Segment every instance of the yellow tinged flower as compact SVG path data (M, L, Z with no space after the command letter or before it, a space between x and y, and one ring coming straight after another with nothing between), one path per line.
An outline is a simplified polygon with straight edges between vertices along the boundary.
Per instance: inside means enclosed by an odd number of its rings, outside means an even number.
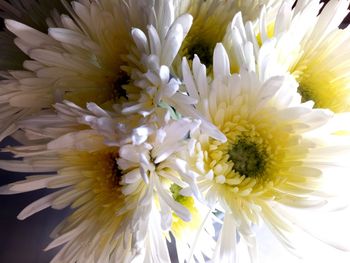
M120 119L112 113L105 111L91 102L85 110L72 103L54 105L58 112L39 117L34 117L22 123L21 128L29 135L36 134L25 139L34 141L31 146L11 147L7 150L24 160L0 161L0 168L12 171L41 173L0 188L0 194L15 194L45 188L52 188L57 190L27 206L19 215L18 219L24 219L46 208L62 209L69 206L74 210L53 232L54 239L46 249L64 245L52 262L130 262L137 260L152 262L171 262L166 246L165 232L171 228L173 212L185 222L191 219L191 211L171 196L171 191L164 187L165 182L175 182L183 187L193 184L194 179L187 173L183 161L177 160L176 152L187 147L185 139L188 133L197 127L198 123L189 119L171 120L165 110L158 116L164 118L163 122L145 118L141 119L129 117L127 124L125 118L120 126Z
M311 100L315 101L315 107L320 108L328 108L335 112L345 112L350 111L350 76L349 72L350 60L348 56L348 41L350 38L349 32L339 29L331 34L319 44L316 50L306 51L303 56L299 59L298 63L293 66L290 70L299 83L299 91L304 101Z
M243 1L221 0L217 1L211 0L206 1L196 0L186 0L175 3L175 7L178 13L190 13L194 19L192 27L184 41L181 49L179 53L179 59L185 56L191 61L195 55L199 56L203 64L205 64L209 70L211 70L213 53L216 43L220 42L223 40L227 27L236 13L241 12L244 18L252 21L256 20L263 5L270 7L274 5L276 1L274 0L267 0L261 1L251 0Z
M62 209L69 206L75 210L51 233L54 239L45 249L48 250L58 246L63 245L60 251L51 262L77 262L101 260L106 262L111 259L134 257L136 252L131 246L131 239L132 231L128 236L128 229L121 230L126 224L133 211L118 212L128 204L139 198L131 195L125 196L122 191L121 179L122 175L117 166L116 159L119 155L117 147L112 148L100 145L99 149L91 148L87 151L81 150L61 150L55 158L52 154L39 153L31 157L27 157L26 161L35 160L37 164L30 167L43 174L30 176L26 179L1 188L1 192L11 194L26 192L46 187L58 190L34 202L25 208L17 217L22 220L48 207L56 209ZM28 169L26 162L18 162L16 169ZM1 167L11 169L11 162L6 163L2 162ZM127 238L127 247L123 249L123 238ZM48 174L56 170L58 175ZM140 187L138 193L142 193L142 187ZM17 149L21 153L21 148Z
M302 101L314 101L316 108L324 108L329 109L335 112L346 112L350 110L350 76L348 71L350 65L349 48L348 42L350 38L349 29L339 29L338 27L348 13L349 1L345 0L340 1L336 0L329 1L321 11L322 4L317 0L312 0L308 1L299 1L293 10L291 1L284 1L281 5L278 15L272 21L268 21L263 12L260 21L260 28L258 32L258 40L264 35L263 41L268 41L269 38L276 38L276 47L278 50L279 63L295 77L299 84L298 92L302 95ZM275 29L271 31L271 25L275 25Z
M230 59L222 44L218 44L214 51L213 78L209 78L206 87L202 83L204 72L197 69L202 66L196 56L193 62L193 73L189 72L190 68L187 61L183 59L183 70L188 93L199 100L195 107L224 134L227 140L223 141L210 137L204 129L194 137L197 139L193 155L189 157L189 162L194 172L198 173L198 186L210 207L214 207L224 213L223 226L221 230L216 251L212 260L216 262L233 262L237 256L236 249L238 241L235 232L247 243L252 262L257 262L257 246L252 225L258 225L264 222L286 248L292 251L295 245L288 236L299 228L285 208L316 208L325 205L328 187L326 181L328 170L321 167L325 164L329 169L334 165L338 165L346 171L347 164L341 154L326 163L320 155L323 150L341 147L348 152L348 146L339 141L331 141L332 134L323 133L325 141L319 139L320 127L326 127L333 117L332 113L326 110L312 109L313 103L301 103L301 98L297 91L297 82L290 75L280 75L279 68L274 68L273 53L269 53L269 43L263 45L255 57L252 49L247 48L251 43L241 43L242 38L232 40L242 44L241 60L241 68L238 74L230 74ZM329 155L337 156L337 149Z

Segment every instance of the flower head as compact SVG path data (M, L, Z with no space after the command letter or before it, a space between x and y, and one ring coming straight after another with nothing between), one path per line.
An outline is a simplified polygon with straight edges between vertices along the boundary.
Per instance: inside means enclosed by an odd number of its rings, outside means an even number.
M312 109L313 103L301 103L301 97L297 92L297 83L290 75L280 75L270 67L276 63L268 63L271 58L263 46L256 59L252 49L243 49L248 56L242 56L243 60L239 74L231 74L229 58L222 44L218 44L214 51L213 66L213 78L205 88L197 81L204 78L198 74L206 74L202 71L184 72L189 77L185 83L190 93L197 92L198 100L197 108L226 136L227 141L219 141L204 134L198 134L194 153L190 163L198 175L198 186L210 206L224 212L223 226L214 259L223 262L232 262L237 255L235 249L238 239L232 232L237 232L248 244L251 258L254 263L257 258L256 245L252 224L260 224L262 220L285 246L290 249L295 245L288 239L288 233L295 228L294 222L283 209L287 207L307 208L321 206L326 203L324 192L327 188L324 180L327 175L327 169L323 169L321 165L332 166L332 161L325 163L323 159L318 157L321 150L341 147L337 143L331 146L318 139L317 132L320 127L327 126L333 115L327 110ZM332 158L335 164L347 167L346 162L339 162ZM189 70L186 60L184 60L183 71ZM199 63L199 58L195 57L194 63ZM253 45L244 42L243 47ZM338 155L335 150L331 155Z
M278 51L279 63L295 77L299 84L298 92L302 95L302 101L314 100L315 107L330 109L335 112L342 112L349 111L349 78L348 74L349 60L349 49L347 43L350 35L347 29L339 29L338 27L346 16L348 12L349 1L345 0L340 1L334 0L325 5L321 12L322 5L317 1L299 1L292 10L292 3L288 1L283 2L277 15L273 21L267 20L263 12L260 21L260 33L263 41L273 37L277 38L276 47ZM274 30L269 32L270 25L275 25Z
M53 240L46 249L62 246L52 262L146 262L165 263L173 261L166 245L173 242L180 262L238 262L241 248L247 249L251 262L259 262L259 230L265 225L281 244L296 255L305 253L300 237L310 241L315 238L341 250L350 249L315 231L308 223L317 220L319 211L342 208L348 197L350 114L348 110L348 74L347 50L348 30L339 30L337 26L346 14L350 0L333 0L321 10L321 4L315 0L294 1L256 0L239 1L227 0L148 0L48 1L0 0L0 16L4 17L7 32L0 36L4 49L0 54L15 52L18 56L13 63L7 58L0 62L0 68L4 66L0 82L0 140L10 135L21 144L1 150L13 155L13 160L0 160L0 169L33 174L23 180L0 187L0 194L15 194L47 188L53 189L51 193L28 205L17 217L22 220L48 207L56 209L71 208L71 213L52 232ZM14 41L4 39L12 32L16 37ZM14 43L20 51L13 49Z
M241 12L245 18L253 21L257 19L261 9L265 5L269 7L273 6L275 1L271 0L257 1L253 0L245 1L215 1L211 0L207 1L190 0L188 1L178 1L175 5L178 13L190 13L194 19L193 25L182 45L179 55L179 59L185 56L190 60L193 60L195 54L200 57L203 64L205 64L208 70L210 70L213 62L212 58L215 44L222 41L228 25L231 21L235 14Z
M65 99L82 106L89 102L94 102L105 108L110 108L113 103L120 103L126 99L124 86L130 83L130 77L121 67L126 64L125 57L128 53L132 40L130 33L132 27L137 26L141 27L146 24L151 24L144 15L137 15L141 12L151 13L154 7L148 4L147 9L140 10L143 4L130 1L74 1L70 4L64 4L70 16L64 14L59 17L59 23L51 26L46 34L17 21L7 19L5 22L7 29L16 35L15 43L30 59L25 61L23 65L24 70L18 71L9 71L4 75L5 79L1 81L0 105L7 114L3 119L4 123L1 129L2 138L16 131L15 122L28 116L51 107L56 102L60 102Z
M187 172L186 162L177 153L187 150L187 137L199 124L186 118L172 121L167 110L163 110L158 113L159 120L154 115L145 119L129 116L127 125L118 125L119 122L126 123L122 116L108 112L91 103L86 110L71 103L55 104L57 114L49 113L20 122L20 127L24 130L27 140L32 142L30 147L22 146L7 148L18 157L22 157L23 161L1 161L0 166L4 169L15 171L39 172L44 174L31 176L26 179L0 188L2 194L13 194L45 188L62 188L30 205L22 211L18 217L23 219L48 207L59 209L69 206L75 210L66 218L54 232L55 240L49 245L48 249L64 244L63 248L56 256L54 260L84 262L88 253L88 259L94 261L116 260L117 256L126 262L138 257L145 260L155 261L159 254L161 258L155 262L170 262L168 253L164 251L166 247L164 233L171 228L173 218L184 223L173 228L178 235L182 235L186 229L186 222L190 221L193 213L198 219L191 224L200 224L200 210L191 202L181 202L190 196L179 200L180 192L174 196L173 188L180 187L185 188L190 187L195 188L193 176ZM79 246L79 253L74 252Z

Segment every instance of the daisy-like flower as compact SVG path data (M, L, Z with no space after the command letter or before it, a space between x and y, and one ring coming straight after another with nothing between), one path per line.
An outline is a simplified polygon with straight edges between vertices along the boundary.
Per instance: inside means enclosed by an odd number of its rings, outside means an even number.
M349 84L349 74L348 69L350 64L349 49L348 43L350 36L348 29L339 29L338 27L341 23L348 13L349 1L345 0L331 0L324 7L320 13L322 5L316 0L299 1L293 10L291 1L284 1L281 6L277 16L271 21L265 18L266 13L263 12L260 21L259 37L263 42L272 37L277 38L276 47L279 51L278 57L281 64L285 69L292 73L299 83L298 91L302 96L302 101L313 100L316 108L328 108L335 112L342 112L349 111L350 107Z
M51 262L55 262L115 262L121 257L126 263L128 258L134 257L136 252L131 250L131 236L136 229L130 230L125 226L125 220L131 219L135 209L117 216L117 212L129 203L137 201L146 191L142 187L127 197L123 195L120 183L122 176L117 166L116 159L119 155L118 148L111 148L103 145L103 138L85 133L74 133L76 143L71 146L71 141L66 138L58 138L59 144L53 143L47 147L36 146L36 152L31 147L31 154L28 154L28 148L16 149L18 156L32 155L23 161L14 161L6 163L2 161L1 166L6 169L23 172L32 172L41 174L28 176L25 181L20 181L1 188L1 194L15 194L45 188L60 189L44 197L27 206L17 217L22 220L48 207L60 209L70 206L76 210L56 228L52 234L54 241L47 246L46 250L65 244L61 250ZM124 227L125 232L119 231Z
M195 188L193 175L187 172L186 162L177 157L177 152L186 151L189 133L198 126L198 122L187 119L172 120L168 111L159 108L159 120L141 119L136 115L134 120L128 115L128 122L92 103L85 110L74 104L68 102L55 105L58 114L44 114L21 122L20 126L24 131L27 138L32 141L31 145L7 148L16 156L24 160L0 161L1 169L20 172L35 172L40 174L27 177L24 181L16 182L1 188L0 194L15 194L45 188L61 189L32 203L19 214L18 219L24 219L48 207L60 209L70 206L74 210L54 231L52 235L54 239L46 250L65 244L52 262L129 262L133 260L144 262L171 262L166 246L165 231L170 230L173 218L178 222L173 231L179 236L183 234L187 227L185 222L191 221L192 212L196 219L192 223L194 237L196 227L202 223L201 217L204 213L190 201L192 197L182 196L179 188ZM118 126L117 123L126 123Z
M31 59L24 62L23 66L25 70L21 71L10 71L2 76L6 79L1 81L0 103L3 114L1 120L0 139L16 131L15 122L29 115L51 107L53 103L66 99L83 106L87 102L93 101L108 108L112 103L119 102L125 99L125 91L123 85L129 83L129 76L120 68L125 62L123 56L128 55L128 50L132 43L130 32L132 26L141 27L150 23L148 19L155 20L151 15L154 6L140 1L74 1L70 4L64 4L70 15L61 15L60 20L60 27L49 27L48 35L19 22L12 20L5 20L6 28L17 36L15 43Z
M186 59L183 60L183 72L185 85L190 96L197 98L196 108L226 136L227 142L219 141L201 132L196 137L195 153L189 159L189 164L198 175L198 187L210 206L224 213L223 225L218 239L216 251L213 258L213 262L237 262L237 243L247 243L251 262L258 262L257 247L253 225L258 225L263 221L287 249L293 251L298 244L293 242L294 233L300 228L306 231L291 215L294 208L316 208L326 203L328 186L325 179L329 176L337 176L331 171L333 166L341 167L335 170L341 178L341 171L345 175L347 163L343 154L349 151L348 144L322 131L321 127L328 127L328 132L333 129L327 125L332 119L333 114L328 110L313 109L313 102L301 103L301 97L297 92L297 83L291 76L274 74L274 42L268 42L263 45L258 53L258 57L254 56L253 44L249 42L242 42L242 52L235 61L243 60L239 74L231 74L229 57L222 44L218 44L214 50L213 67L213 79L203 86L203 81L206 77L204 65L200 64L198 56L194 58L192 73ZM233 27L236 32L243 32L244 28ZM327 152L327 160L321 157Z
M184 1L177 1L175 4L177 13L190 13L194 19L193 25L180 50L178 59L180 67L182 57L186 56L189 60L193 59L195 54L201 58L202 63L206 65L209 70L212 65L212 58L215 45L223 40L227 27L236 13L241 12L245 18L253 21L257 19L264 4L268 8L273 6L276 1L272 0L256 1L257 0L241 1L234 1L230 0L226 1L221 0L217 1L211 0L207 1L195 0L188 0Z

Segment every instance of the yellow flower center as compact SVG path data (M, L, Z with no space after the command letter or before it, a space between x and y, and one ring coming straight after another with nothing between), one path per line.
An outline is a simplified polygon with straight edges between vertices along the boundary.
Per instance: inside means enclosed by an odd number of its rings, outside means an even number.
M65 99L73 102L81 107L85 107L87 102L93 101L105 109L111 109L113 104L118 103L124 102L127 98L127 92L124 86L130 83L130 78L126 72L120 70L117 74L106 74L103 79L90 80L89 86L73 90L66 90L64 94Z
M300 85L298 88L298 92L301 96L302 103L303 102L305 102L310 100L314 100L315 96L311 90L307 88Z
M237 119L235 120L226 122L222 128L222 130L228 139L226 143L222 143L213 139L209 139L209 145L207 163L208 167L206 167L214 172L214 177L217 183L231 185L231 186L238 185L246 180L249 181L253 180L255 183L257 180L264 181L268 181L270 167L277 155L280 154L278 149L273 145L269 139L267 141L264 134L260 134L254 124L250 124L246 121Z
M298 91L302 98L302 102L313 100L316 108L327 108L335 112L342 112L350 110L350 98L348 84L349 77L342 77L341 73L333 72L335 67L329 65L325 62L320 63L317 58L314 57L306 62L301 59L296 67L292 68L291 71L299 83ZM322 69L318 66L322 64Z
M122 175L118 167L116 160L118 156L118 149L114 147L112 147L92 152L82 151L65 153L63 157L69 168L63 168L60 173L63 174L75 174L76 178L81 178L80 182L75 185L79 189L89 189L95 196L95 198L101 200L100 204L104 206L113 205L111 204L119 205L124 198L121 192L120 180Z

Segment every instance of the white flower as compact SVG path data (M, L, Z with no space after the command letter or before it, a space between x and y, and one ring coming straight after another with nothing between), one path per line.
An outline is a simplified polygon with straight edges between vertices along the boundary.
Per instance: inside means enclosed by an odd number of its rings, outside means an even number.
M199 60L196 56L193 62L193 72L191 72L185 59L183 65L186 87L191 96L197 95L198 101L196 108L226 136L227 141L218 141L204 133L196 135L198 141L195 147L195 155L188 161L198 175L198 186L210 206L224 212L223 224L213 260L217 262L236 262L238 237L233 233L237 232L241 238L239 242L247 243L251 262L257 262L257 246L252 225L264 222L286 248L293 251L298 242L292 242L294 234L301 230L308 232L301 222L292 217L293 208L316 208L325 205L330 190L336 190L327 183L330 175L338 177L332 179L333 186L341 187L348 165L344 157L350 148L345 140L336 139L331 133L336 131L339 127L331 127L333 114L326 110L312 109L313 103L301 103L301 98L297 91L297 82L288 75L280 75L278 70L275 75L269 61L274 58L267 56L265 46L261 47L258 57L254 57L253 48L244 50L250 55L243 60L239 74L231 74L229 57L222 44L218 44L214 51L213 66L213 77L205 86L200 80L205 79L205 70L198 71ZM321 154L326 152L330 158L326 161ZM243 49L254 44L242 43ZM331 172L334 165L339 167Z
M286 1L283 2L277 15L272 20L267 18L263 11L260 20L259 35L263 43L272 37L276 38L276 47L278 55L278 59L281 67L295 76L299 84L298 92L302 95L303 101L313 100L317 108L328 108L335 112L340 112L349 111L350 100L349 91L349 78L348 69L350 64L349 49L348 41L350 36L348 29L339 29L338 27L341 23L348 13L348 7L350 2L347 0L335 0L329 1L321 11L322 4L317 0L311 0L307 1L298 1L294 9L292 9L292 1Z
M176 157L176 153L186 149L186 141L185 139L189 132L198 126L198 124L187 119L183 119L175 121L170 121L165 127L155 127L152 131L152 126L146 141L140 144L125 144L120 147L120 157L118 160L118 164L121 170L127 171L125 177L139 175L145 182L150 184L149 187L157 192L160 207L162 215L162 226L164 230L168 230L171 225L172 216L171 211L173 210L179 217L185 221L190 221L191 217L189 211L182 205L176 202L171 196L170 188L171 184L175 184L181 187L187 187L189 183L192 187L194 184L194 179L187 172L183 162ZM142 127L137 129L144 129Z
M254 0L240 1L234 1L230 0L226 1L218 0L220 1L212 0L205 1L197 0L187 0L183 1L176 1L175 4L176 14L190 13L194 18L193 25L190 31L185 39L178 56L177 61L174 66L177 71L180 72L181 60L184 56L191 60L193 59L195 55L199 56L203 64L205 64L210 72L212 64L213 51L217 42L222 42L224 36L228 25L236 13L241 12L245 18L253 21L257 19L263 6L274 9L273 7L276 0L270 0L258 1Z
M37 212L50 206L56 209L71 206L75 211L63 221L54 232L55 239L47 249L65 244L52 262L69 261L85 262L85 260L96 262L129 262L133 260L156 262L170 262L164 235L171 227L173 217L184 222L191 221L191 213L196 213L196 226L202 222L197 218L201 211L185 203L178 202L171 191L176 186L184 188L195 188L193 175L188 172L186 164L176 153L188 150L188 135L198 126L198 122L187 119L174 120L170 119L169 112L163 109L149 118L141 119L139 115L132 115L127 118L101 109L95 104L89 103L86 110L69 102L54 105L57 113L42 113L38 116L21 121L19 125L23 131L28 145L8 148L16 157L23 157L23 160L0 161L0 168L21 172L36 172L41 174L30 176L25 180L1 187L0 194L13 194L45 188L63 188L29 205L20 213L19 218L24 219ZM181 233L183 226L177 226L177 233Z
M14 171L40 173L28 176L25 180L1 187L1 194L13 194L31 191L43 188L59 189L27 206L17 217L22 220L48 207L60 209L70 206L75 209L53 232L54 239L48 246L46 250L65 244L51 262L114 262L118 259L122 259L122 262L128 262L140 252L137 245L139 240L135 239L141 228L147 227L147 215L145 215L145 222L141 221L136 223L130 221L134 214L142 212L143 206L138 206L125 210L123 214L118 212L132 202L137 202L146 192L144 188L136 189L127 196L123 195L123 185L120 184L122 176L117 166L116 159L119 155L118 148L106 147L103 143L103 138L96 134L84 132L77 132L69 134L74 138L74 145L69 138L68 134L58 138L47 145L36 145L28 148L24 146L13 150L19 156L26 156L23 161L1 161L2 168ZM136 244L131 245L132 239Z
M5 80L1 81L0 101L1 109L5 114L1 116L1 138L13 133L17 128L15 122L40 111L49 108L56 102L67 99L83 107L87 102L94 102L106 108L110 107L112 103L124 101L126 95L123 86L129 83L130 77L120 67L125 64L125 58L132 42L130 31L133 26L139 26L151 23L147 14L151 14L154 7L148 3L147 8L143 8L145 3L131 1L105 1L73 1L70 5L64 4L70 15L63 15L59 18L61 25L49 28L46 34L14 20L5 20L6 28L16 35L15 43L31 59L24 62L22 71L10 71L4 75Z

